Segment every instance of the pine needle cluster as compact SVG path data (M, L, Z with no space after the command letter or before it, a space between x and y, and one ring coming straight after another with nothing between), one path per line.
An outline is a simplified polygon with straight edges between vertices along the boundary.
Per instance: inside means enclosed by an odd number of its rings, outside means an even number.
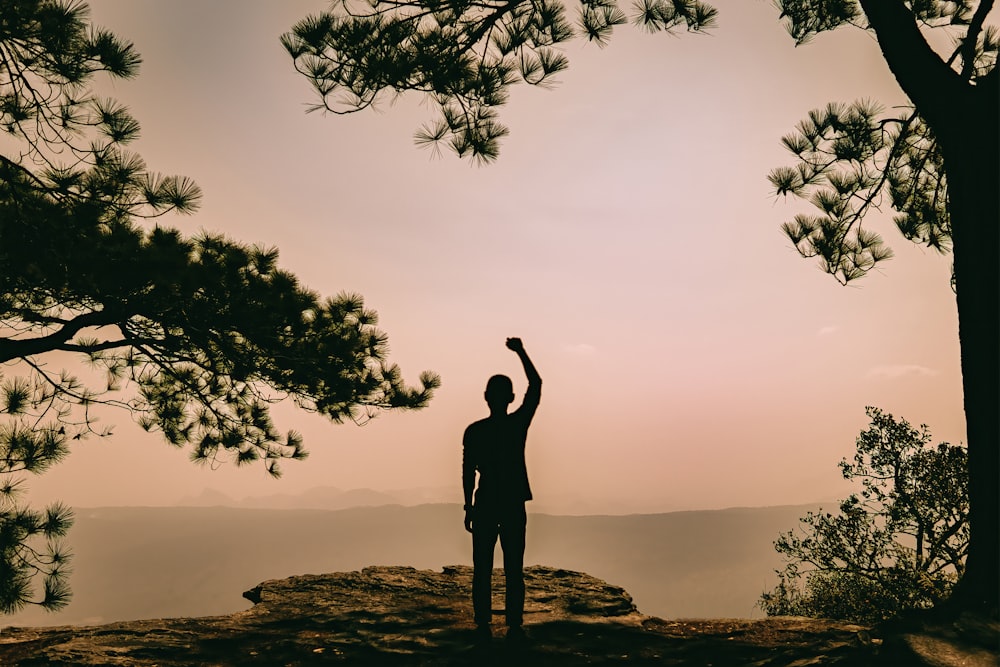
M371 107L382 97L413 91L426 95L440 108L440 118L421 127L415 135L417 145L434 148L445 145L458 156L488 162L499 156L499 142L509 131L498 119L498 108L508 100L510 86L519 82L546 87L569 63L559 46L579 34L603 46L611 36L614 27L630 21L651 31L669 31L680 26L694 32L713 27L717 10L699 0L634 0L629 14L614 0L580 0L574 21L567 15L573 10L558 0L337 0L327 12L305 18L280 38L298 72L308 79L320 100L311 108L344 115Z
M893 254L880 235L863 226L865 215L887 203L897 212L892 221L905 238L944 253L951 249L951 227L947 179L941 145L917 109L911 106L887 116L879 105L866 99L848 105L833 103L813 111L781 142L797 158L794 166L777 167L768 176L777 195L801 197L820 211L816 215L800 214L781 228L804 258L818 257L820 268L844 284L862 277ZM950 31L956 43L946 63L973 85L995 68L1000 37L997 27L983 24L991 3L929 1L911 3L914 16L924 27ZM783 0L778 3L788 31L800 45L818 33L848 24L867 29L868 25L856 0Z

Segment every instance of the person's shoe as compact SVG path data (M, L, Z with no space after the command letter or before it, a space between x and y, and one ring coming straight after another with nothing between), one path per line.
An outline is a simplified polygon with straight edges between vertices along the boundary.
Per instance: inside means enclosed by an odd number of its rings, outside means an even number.
M505 639L507 643L518 645L525 643L526 639L525 631L521 625L515 625L508 628Z
M492 641L492 633L490 625L478 625L475 630L475 643L477 646L484 647L489 646Z

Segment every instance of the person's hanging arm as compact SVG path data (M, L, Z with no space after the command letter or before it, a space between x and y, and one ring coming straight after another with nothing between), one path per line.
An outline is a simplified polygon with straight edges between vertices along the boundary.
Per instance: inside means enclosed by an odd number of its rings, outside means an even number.
M464 496L464 505L465 515L464 522L465 528L468 532L472 533L473 509L473 496L475 484L476 472L476 468L470 448L469 435L467 430L463 440L463 464L462 477Z

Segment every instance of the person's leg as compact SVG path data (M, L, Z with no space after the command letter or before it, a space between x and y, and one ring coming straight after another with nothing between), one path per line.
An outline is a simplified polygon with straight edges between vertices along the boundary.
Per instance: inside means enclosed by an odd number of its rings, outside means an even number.
M523 573L526 527L526 514L523 502L506 509L501 519L499 533L503 554L506 584L505 607L507 627L520 629L522 623L525 593Z
M492 619L492 592L491 587L495 545L498 537L498 521L494 513L488 512L483 508L477 508L473 524L473 597L474 619L477 626L482 627L489 627Z

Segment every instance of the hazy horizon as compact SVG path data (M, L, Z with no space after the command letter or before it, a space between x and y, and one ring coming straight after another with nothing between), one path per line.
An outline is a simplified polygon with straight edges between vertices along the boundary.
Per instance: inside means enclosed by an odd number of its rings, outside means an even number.
M68 607L54 614L33 608L0 619L0 625L92 624L134 619L228 614L251 606L240 594L263 581L296 575L358 570L370 565L399 565L438 570L446 565L471 564L470 541L461 524L463 513L459 504L427 504L410 507L390 506L327 510L208 507L78 508L77 524L68 541L74 551L70 580L74 595ZM627 589L642 613L668 618L693 617L760 617L755 602L762 591L778 582L774 573L782 561L771 545L778 533L795 527L798 517L817 507L809 505L608 516L565 516L530 513L525 563L581 571Z
M175 502L148 506L153 507L228 507L252 509L311 509L334 510L395 505L411 507L427 504L462 505L461 488L443 487L417 487L401 489L342 488L331 486L319 486L305 489L297 493L252 494L241 496L231 496L208 486L201 493L179 497ZM720 507L669 506L641 503L618 499L598 499L568 496L557 496L527 502L525 507L530 514L548 514L564 516L616 516L739 509L755 509L807 505L837 506L840 498L818 497L805 503L781 504L760 506L736 505ZM107 507L135 507L127 505L108 505Z
M850 493L837 467L867 423L866 404L930 428L936 442L965 440L955 302L949 284L949 259L901 239L887 210L871 221L897 255L855 286L844 288L796 254L778 226L808 205L775 199L765 176L771 168L792 163L780 141L812 108L869 97L890 108L904 101L872 38L861 30L838 30L797 49L768 2L719 1L720 25L711 35L652 35L621 25L606 48L571 44L570 65L554 91L517 86L501 117L511 130L497 163L481 169L447 155L437 159L413 146L412 134L434 111L409 95L350 118L304 114L312 94L277 40L295 21L326 6L324 1L265 2L94 0L92 21L134 42L144 60L138 78L101 86L131 109L143 127L135 147L154 171L191 176L205 192L203 208L193 217L169 216L159 221L193 235L203 229L281 250L280 263L319 293L358 292L377 313L405 378L414 381L425 368L440 373L444 383L425 411L382 415L362 428L337 425L284 404L273 411L278 429L303 432L310 459L284 463L282 480L269 479L261 466L191 465L188 454L139 429L125 412L104 411L99 425L114 425L114 437L73 442L71 456L43 475L27 478L28 498L36 506L58 500L79 507L168 505L207 489L233 498L300 493L315 487L366 488L378 493L411 488L451 489L460 503L461 431L484 414L483 384L494 372L511 375L519 401L525 382L516 357L503 347L506 336L520 336L545 381L540 409L530 430L526 457L537 506L704 509L805 504Z

